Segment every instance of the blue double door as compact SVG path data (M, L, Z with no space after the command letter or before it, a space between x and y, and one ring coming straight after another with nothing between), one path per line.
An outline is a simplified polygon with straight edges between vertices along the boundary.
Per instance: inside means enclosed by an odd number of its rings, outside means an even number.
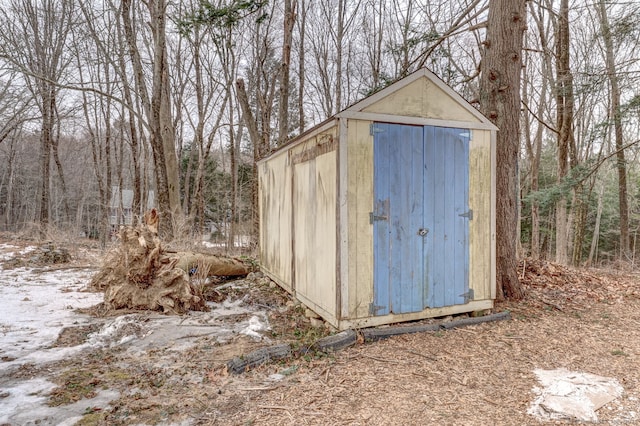
M371 307L371 315L399 314L422 311L426 309L467 303L469 299L469 221L474 217L468 206L469 178L469 130L429 126L421 126L375 123L372 127L374 138L374 208L370 215L374 236L374 301Z

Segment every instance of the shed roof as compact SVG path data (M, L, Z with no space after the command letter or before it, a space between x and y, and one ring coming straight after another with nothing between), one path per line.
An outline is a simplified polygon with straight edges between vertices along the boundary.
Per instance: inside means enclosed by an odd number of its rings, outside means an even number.
M375 121L384 121L393 122L398 121L398 117L441 119L462 127L481 128L494 131L499 130L491 121L436 75L426 68L422 68L403 78L402 78L373 94L355 103L278 147L258 163L265 161L273 155L285 148L289 148L309 136L321 132L334 125L338 118L352 118ZM409 108L418 105L420 114L416 115L415 108ZM402 99L400 103L392 101L396 99ZM434 98L438 102L430 102Z
M440 78L426 68L422 68L395 82L375 93L355 103L335 116L351 118L358 114L371 114L395 116L402 116L402 115L462 122L473 122L482 127L491 130L498 130L494 124ZM399 98L403 101L399 103L393 101ZM415 115L418 110L420 115Z

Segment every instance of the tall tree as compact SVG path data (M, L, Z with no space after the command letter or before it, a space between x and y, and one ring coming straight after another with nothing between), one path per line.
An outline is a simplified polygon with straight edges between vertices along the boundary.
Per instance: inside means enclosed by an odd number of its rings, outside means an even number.
M167 0L154 0L147 3L150 19L153 43L153 60L151 106L151 114L149 118L151 135L150 141L153 152L159 206L161 211L165 216L161 224L165 223L164 231L173 237L174 231L173 226L181 215L179 175L176 152L175 133L171 108L171 98L168 55L166 34L167 8Z
M620 255L621 259L629 259L630 255L629 251L630 247L629 228L629 213L627 189L627 165L625 157L623 129L622 125L621 92L618 75L616 67L614 43L605 0L599 0L597 3L602 35L605 49L605 59L606 73L610 88L610 115L613 120L614 128L614 136L616 152L618 180L619 217L620 239Z
M12 80L19 75L14 72L3 72L0 76L0 156L2 156L0 163L4 164L5 168L0 167L0 223L7 231L14 225L14 219L17 166L17 150L19 146L18 141L22 139L21 134L25 124L29 119L29 107L33 99L26 89L13 87Z
M201 1L199 8L189 15L180 23L182 30L188 32L198 25L206 25L225 32L228 38L220 37L216 43L221 58L227 67L227 71L235 71L237 64L231 40L231 30L238 25L250 23L243 21L250 16L255 17L253 28L249 28L252 59L248 61L251 65L247 71L249 79L248 89L242 77L236 80L236 92L244 123L249 131L250 141L253 146L254 166L252 192L253 236L257 238L258 232L257 199L257 170L255 163L265 155L271 147L272 121L272 111L276 94L276 81L280 76L280 100L283 104L279 110L280 124L280 141L286 139L288 116L287 108L289 95L289 66L291 46L291 35L295 18L295 2L289 0L285 3L284 34L285 49L283 51L282 62L279 67L274 65L274 49L271 31L275 7L271 8L270 13L262 12L268 2L264 0L232 0L213 4L208 1ZM230 129L231 151L232 193L233 203L232 210L236 210L237 184L237 158L241 132L239 128L237 138ZM249 92L256 99L254 112L250 103ZM225 73L225 79L228 84L231 80L231 73ZM232 111L233 102L229 100L229 110ZM233 123L232 112L229 121Z
M111 101L109 97L94 99L89 92L82 91L82 109L86 126L86 138L89 142L94 173L97 182L98 196L98 219L101 223L99 235L102 244L105 245L110 232L109 211L108 207L110 201L112 185L112 160L111 149L112 141L109 123ZM75 43L78 72L79 84L85 86L85 75L89 73L88 80L100 83L103 69L83 69L83 65L80 60L81 57L89 57L89 50L83 50L84 46L80 46L89 39L85 37ZM109 67L107 61L102 61L103 67ZM92 40L102 47L97 37ZM111 94L108 87L103 92ZM98 48L99 53L104 53ZM93 23L93 19L87 21ZM96 57L105 58L100 55ZM105 117L100 117L101 113Z
M522 101L526 105L532 120L524 119L524 139L529 165L529 181L531 193L535 194L539 189L541 157L544 136L547 125L544 121L545 112L548 108L547 101L547 94L552 74L552 57L548 53L549 25L544 16L551 16L546 12L551 9L545 5L536 5L530 1L529 6L532 18L536 25L537 37L532 39L532 45L527 47L527 57L525 71L527 75L527 80L523 87ZM531 197L531 210L530 255L535 259L540 258L540 204L536 197ZM532 130L530 120L535 122L535 131Z
M167 2L163 0L153 0L146 2L151 36L151 54L152 69L150 74L151 88L149 92L136 32L136 12L131 0L123 0L120 11L123 27L136 84L136 90L140 98L150 135L149 139L152 150L158 203L163 219L160 223L162 231L168 236L173 236L174 232L175 219L181 216L179 176L175 140L175 128L172 115L166 28L167 22Z
M69 63L68 53L65 49L68 37L75 22L75 12L72 2L68 1L41 0L33 2L25 2L14 0L0 9L1 27L0 33L1 57L10 61L12 66L22 74L29 90L37 100L40 116L40 164L41 182L39 198L39 219L44 233L47 229L50 221L50 172L52 155L63 189L66 187L60 161L58 157L56 129L59 124L58 108L60 88L65 70Z
M523 36L526 26L526 15L525 0L490 0L489 6L487 31L481 68L480 89L480 103L482 112L499 128L496 143L497 166L496 177L497 202L496 233L496 247L498 298L520 299L525 295L518 278L517 265L518 192L519 194L517 171L520 129L520 81L521 77Z
M372 42L366 43L366 52L367 66L364 71L370 74L371 78L371 89L376 90L380 87L385 79L382 62L383 54L383 41L386 35L383 27L387 16L386 9L386 0L368 0L364 8L366 12L363 17L362 28L363 34Z
M279 123L278 146L282 145L287 141L289 130L288 110L289 104L290 82L290 62L292 43L292 36L295 20L297 1L288 0L284 0L283 37L282 57L280 81L280 93L278 119Z
M575 146L573 130L574 101L573 94L573 80L570 67L569 4L568 0L561 0L557 23L556 39L555 44L557 78L556 83L556 121L558 154L557 177L559 187L568 175L570 162L570 152L574 153L573 158L575 158ZM567 194L562 193L556 204L556 262L566 264L568 260L568 250L569 244L568 239Z
M299 35L298 44L298 95L297 99L298 117L298 129L299 133L304 132L306 124L305 119L305 81L306 75L305 70L306 66L305 61L306 55L305 55L307 47L305 42L307 29L306 26L306 21L308 10L308 4L303 0L299 0L299 17L296 21Z

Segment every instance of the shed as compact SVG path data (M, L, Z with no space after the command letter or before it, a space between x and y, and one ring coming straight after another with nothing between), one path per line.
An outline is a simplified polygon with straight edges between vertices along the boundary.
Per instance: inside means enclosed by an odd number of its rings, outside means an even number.
M458 94L427 69L421 69L351 106L286 144L258 163L260 236L259 241L260 266L265 274L338 329L372 326L482 310L492 308L496 293L495 262L495 145L497 128Z

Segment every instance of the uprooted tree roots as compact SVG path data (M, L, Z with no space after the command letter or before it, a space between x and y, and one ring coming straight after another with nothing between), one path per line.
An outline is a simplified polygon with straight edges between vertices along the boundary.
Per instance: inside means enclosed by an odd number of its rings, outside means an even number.
M160 310L166 313L181 314L190 310L206 311L208 308L202 295L202 288L191 283L187 272L176 267L180 257L163 252L155 227L146 225L122 228L119 234L120 244L107 254L102 268L92 279L90 287L104 292L104 302L106 310L129 309Z

